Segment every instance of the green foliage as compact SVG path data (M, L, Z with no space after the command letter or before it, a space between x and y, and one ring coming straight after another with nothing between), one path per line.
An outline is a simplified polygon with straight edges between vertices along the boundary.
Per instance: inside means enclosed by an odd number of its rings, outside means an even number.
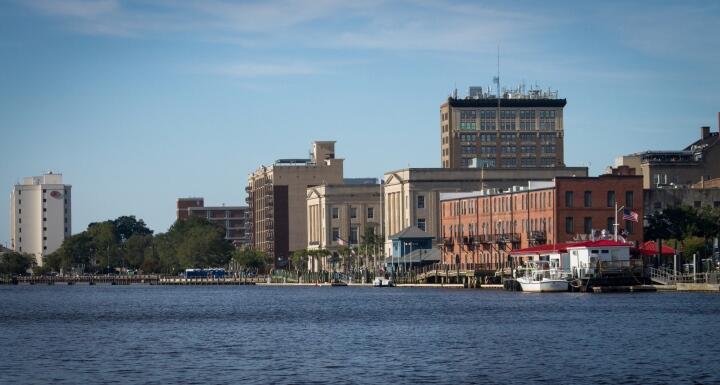
M382 255L384 241L382 233L378 234L375 233L375 226L367 224L364 229L364 233L361 237L360 250L365 255L369 255L373 256L378 255Z
M682 255L687 258L689 257L691 258L696 253L698 257L705 257L707 252L705 239L700 237L688 237L683 240L682 245Z
M292 253L291 258L291 262L295 270L298 271L305 270L307 266L308 257L312 253L306 249L301 250L297 250Z
M233 247L224 237L225 233L224 229L201 218L190 218L176 222L166 233L153 236L152 230L148 229L142 220L138 220L133 216L123 216L113 220L91 223L86 231L66 238L61 247L55 252L45 257L43 268L56 271L83 264L88 272L104 272L109 263L111 270L120 267L142 270L147 273L166 273L173 274L186 268L201 267L221 267L229 261Z
M273 264L271 259L265 252L260 251L245 249L243 250L236 250L233 254L233 260L237 262L241 267L246 268L261 270L265 270L269 264Z
M142 219L138 220L133 216L122 216L112 221L110 221L114 227L114 233L116 238L122 241L129 240L133 235L144 236L152 235L153 231L146 227L145 223Z
M26 253L8 252L0 254L0 274L17 275L25 275L29 269L35 265L35 256Z
M671 207L666 209L661 212L656 212L648 216L648 224L645 229L645 239L655 240L656 239L678 239L683 240L691 236L707 238L718 236L720 233L720 210L707 208L699 211L691 207L685 206L680 207Z

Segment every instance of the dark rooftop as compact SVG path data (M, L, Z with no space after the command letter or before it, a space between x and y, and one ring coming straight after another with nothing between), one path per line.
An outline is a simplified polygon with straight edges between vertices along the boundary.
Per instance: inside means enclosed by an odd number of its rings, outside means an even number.
M564 107L567 103L566 99L519 99L500 98L500 107ZM457 99L450 97L448 101L449 106L454 107L498 107L498 98L468 99Z

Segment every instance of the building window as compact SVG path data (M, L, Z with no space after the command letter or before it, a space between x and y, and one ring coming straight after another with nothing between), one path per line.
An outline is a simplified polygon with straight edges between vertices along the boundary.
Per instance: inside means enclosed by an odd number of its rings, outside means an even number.
M46 250L47 250L47 246L43 246L43 249Z
M18 218L18 223L22 223L22 218Z
M573 217L566 217L565 220L565 232L568 234L572 234L574 231Z
M357 216L357 209L355 207L351 207L350 210L350 217L351 219L355 219Z
M662 203L660 202L654 202L653 206L655 210L656 209L662 209ZM716 202L716 203L720 203L720 202Z
M358 244L359 232L359 230L357 226L351 226L350 230L349 239L349 243L352 244Z
M592 230L592 218L590 217L585 217L584 220L584 233L586 234L590 234Z
M373 219L374 217L374 209L373 207L369 207L368 209L367 207L367 219Z
M633 228L633 222L631 221L625 221L625 228L628 234L632 234L634 229Z
M614 207L616 201L615 198L615 192L613 191L608 191L607 194L607 207Z
M47 231L47 227L43 227L43 231Z
M633 208L633 201L634 195L633 191L626 191L626 202L625 206L628 208Z
M588 208L592 207L592 192L590 191L585 191L584 194L584 207Z
M715 202L713 204L715 208L720 208L720 201L713 201Z
M333 241L337 241L340 237L339 232L339 228L335 227L333 227L332 230L332 239Z
M47 241L47 237L46 236L42 238L44 239L42 240Z
M43 208L43 212L47 212L47 208Z
M423 218L418 218L417 221L417 226L420 230L425 231L426 229L426 220Z
M46 190L44 189L42 191L44 195L46 192Z
M569 208L572 208L573 206L573 192L571 191L566 191L565 194L565 206Z
M701 206L701 201L694 201L693 207L694 206L696 208L700 208Z
M332 219L338 219L339 217L339 208L335 207L334 207L330 210L332 210Z
M612 233L613 231L614 233L614 218L612 217L608 217L607 220L607 230Z
M423 195L418 195L417 198L417 208L420 209L421 209L425 208L425 200Z
M48 200L44 198L43 201L43 203L46 203L47 201Z
M18 228L18 232L21 233L22 233L22 228Z
M47 220L46 216L45 218L44 216L43 221L46 222Z
M22 210L20 209L18 209L18 214L21 214L22 212Z

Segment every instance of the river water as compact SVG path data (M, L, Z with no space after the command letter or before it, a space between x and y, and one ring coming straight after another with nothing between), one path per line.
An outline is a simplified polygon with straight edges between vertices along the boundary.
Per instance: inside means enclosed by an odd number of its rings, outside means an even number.
M689 293L583 294L579 293L537 294L485 290L345 287L247 287L81 286L19 286L0 286L0 383L146 384L205 383L221 384L396 383L500 384L513 383L584 383L615 384L720 383L720 294Z

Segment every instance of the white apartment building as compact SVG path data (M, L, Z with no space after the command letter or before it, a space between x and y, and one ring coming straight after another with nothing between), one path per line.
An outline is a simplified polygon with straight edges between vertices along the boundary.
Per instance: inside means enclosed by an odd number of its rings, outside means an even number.
M24 178L21 184L15 185L10 197L10 232L11 248L17 252L35 254L38 266L42 266L42 257L58 249L65 238L71 235L71 186L63 184L62 175L49 172L45 175Z

